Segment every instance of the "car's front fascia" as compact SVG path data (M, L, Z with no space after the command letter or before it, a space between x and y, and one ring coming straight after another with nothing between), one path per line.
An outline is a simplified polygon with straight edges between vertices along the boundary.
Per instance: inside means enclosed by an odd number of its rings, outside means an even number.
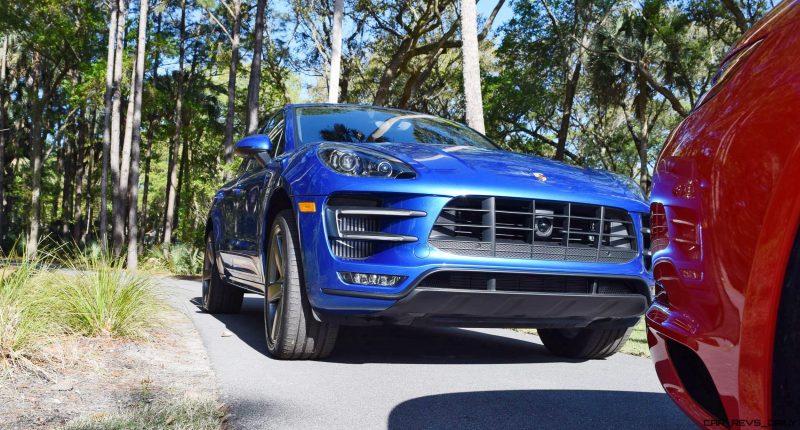
M628 280L639 287L639 297L592 294L540 293L453 290L446 292L469 308L477 301L491 307L483 315L440 301L431 305L446 310L443 316L463 315L452 322L461 325L472 325L581 327L592 323L609 322L631 325L649 304L651 279L642 258L645 228L642 218L649 208L642 198L631 192L624 192L626 184L609 179L607 174L589 170L580 171L572 167L560 167L548 160L524 166L534 178L538 167L552 175L532 181L508 181L484 171L466 170L462 172L435 171L416 159L403 159L417 172L414 179L401 179L354 177L334 172L319 159L319 148L326 143L315 143L296 148L283 162L283 181L292 200L298 221L308 299L320 318L359 318L385 317L398 321L426 320L430 306L416 317L406 318L391 311L398 308L403 314L415 309L398 305L410 301L424 277L441 270L501 274L531 274L600 279ZM447 203L460 196L485 196L575 203L619 208L629 213L636 236L636 257L622 263L606 263L579 261L556 261L459 255L440 250L428 243L428 237L440 213ZM336 256L331 245L337 224L331 221L331 200L342 197L377 199L382 208L413 211L415 215L396 218L385 229L384 233L405 236L407 241L392 244L382 251L363 259L347 259ZM402 281L390 286L361 285L345 282L342 273L358 273L400 276ZM520 313L506 312L517 317L504 319L502 311L527 300L548 307L520 319ZM581 175L581 181L569 181L570 176ZM301 203L314 211L299 211Z

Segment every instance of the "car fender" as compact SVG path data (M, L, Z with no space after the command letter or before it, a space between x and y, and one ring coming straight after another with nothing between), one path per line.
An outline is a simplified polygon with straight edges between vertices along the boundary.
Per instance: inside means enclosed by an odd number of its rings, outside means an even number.
M222 190L215 192L214 201L210 210L209 213L206 225L206 234L210 231L212 235L212 245L217 267L223 267L221 259L219 255L219 244L221 233L221 229L220 225L221 221L221 216L220 209L217 203L221 198L222 194Z
M774 338L778 310L786 269L797 234L800 223L800 201L797 197L796 185L800 182L800 146L796 146L794 153L787 156L779 179L775 184L769 203L765 210L765 219L778 221L764 223L759 236L746 290L742 319L742 333L740 357L739 380L748 385L739 387L742 402L741 417L771 416L771 383L773 362Z

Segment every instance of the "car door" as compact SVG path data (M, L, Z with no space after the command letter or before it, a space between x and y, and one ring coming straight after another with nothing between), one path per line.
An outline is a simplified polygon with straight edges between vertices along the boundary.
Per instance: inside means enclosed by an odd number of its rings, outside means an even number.
M260 240L264 228L265 196L267 192L266 188L276 171L277 165L274 161L265 165L260 160L249 159L248 169L240 176L231 193L235 217L235 225L236 237L231 243L230 256L231 266L230 271L233 276L243 281L254 283L259 287L263 284L263 274L260 256ZM282 111L272 116L261 132L269 136L273 144L270 155L273 160L282 153L283 143L283 115Z
M228 254L231 275L243 280L260 283L261 279L261 272L257 263L260 226L258 222L261 206L264 202L262 197L264 185L269 179L270 174L259 161L249 158L247 168L230 191L233 217L232 217L234 236L230 243Z
M236 247L234 242L238 239L237 222L236 198L235 194L239 191L236 188L239 179L250 169L250 164L256 160L246 159L242 160L234 178L226 183L215 195L221 218L219 226L219 238L218 247L226 269L228 265L225 256Z

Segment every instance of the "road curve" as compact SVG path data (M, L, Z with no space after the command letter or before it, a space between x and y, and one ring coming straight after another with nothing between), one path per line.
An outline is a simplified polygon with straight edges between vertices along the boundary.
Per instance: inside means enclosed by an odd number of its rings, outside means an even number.
M570 361L550 355L535 336L497 329L492 330L384 327L344 328L333 356L322 362L273 360L266 354L261 297L247 294L241 314L232 315L210 315L199 311L200 283L195 281L169 279L164 281L164 293L172 304L192 318L206 346L223 400L230 407L231 427L245 429L379 429L588 428L690 428L694 427L662 391L649 359L618 354L606 360Z

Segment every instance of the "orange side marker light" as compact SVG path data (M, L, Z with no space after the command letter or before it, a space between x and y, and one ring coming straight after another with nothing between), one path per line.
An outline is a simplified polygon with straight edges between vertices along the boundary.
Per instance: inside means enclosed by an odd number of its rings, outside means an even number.
M316 207L315 202L299 202L298 204L299 210L300 212L307 213L312 213L316 212Z

